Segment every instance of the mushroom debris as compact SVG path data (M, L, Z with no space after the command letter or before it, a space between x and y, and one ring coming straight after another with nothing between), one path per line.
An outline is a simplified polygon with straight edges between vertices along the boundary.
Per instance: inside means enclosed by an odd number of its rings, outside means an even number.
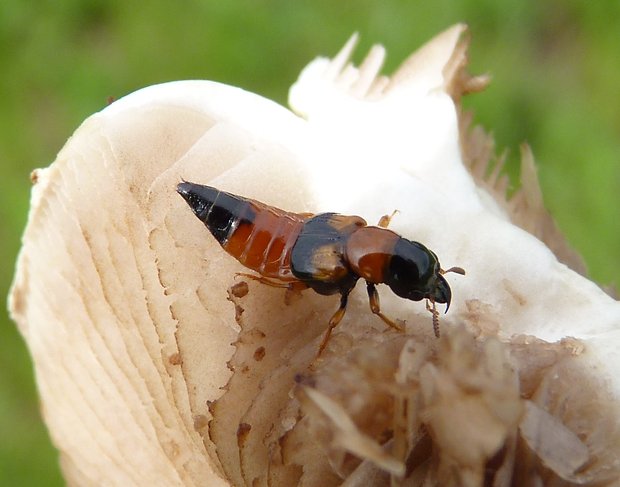
M620 305L585 277L580 259L569 249L543 206L532 157L527 147L522 152L522 187L509 201L490 138L460 110L461 96L486 86L487 77L472 77L465 72L467 43L464 25L453 26L416 51L390 78L379 73L386 52L375 45L358 68L349 63L356 36L332 60L319 58L305 68L289 93L292 111L241 89L205 81L174 82L145 88L116 102L85 120L49 168L35 171L30 214L10 296L10 310L32 353L43 413L69 485L250 485L255 486L404 485L618 485L620 466ZM285 303L283 290L234 276L244 268L222 250L174 191L181 179L207 184L292 211L353 213L373 222L397 209L390 228L433 249L447 267L461 265L468 275L448 278L454 294L450 313L440 316L441 338L433 337L431 318L423 306L381 291L382 311L406 323L406 333L398 333L369 312L365 292L354 290L347 314L318 360L315 353L338 300L308 292Z

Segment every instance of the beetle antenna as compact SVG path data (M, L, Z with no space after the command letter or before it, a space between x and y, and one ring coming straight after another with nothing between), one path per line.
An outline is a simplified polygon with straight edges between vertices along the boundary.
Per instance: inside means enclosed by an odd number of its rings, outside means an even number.
M438 338L440 337L439 320L439 313L436 309L436 304L434 300L432 302L432 311L433 319L432 317L434 333L437 339Z
M434 333L437 339L440 337L439 322L439 313L436 308L436 304L434 299L428 298L426 302L426 308L432 315L432 320ZM429 305L429 300L432 304L432 306Z

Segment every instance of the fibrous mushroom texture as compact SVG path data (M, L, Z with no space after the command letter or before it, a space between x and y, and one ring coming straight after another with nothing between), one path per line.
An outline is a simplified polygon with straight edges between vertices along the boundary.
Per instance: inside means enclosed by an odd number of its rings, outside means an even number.
M523 148L523 188L507 201L505 180L493 166L493 143L460 110L461 95L484 88L487 78L467 76L465 27L457 24L411 56L390 78L379 74L385 51L374 46L359 68L349 63L355 36L333 60L316 59L302 73L290 92L291 111L243 90L207 81L177 82L142 89L85 120L49 168L36 170L29 218L9 305L32 354L45 418L69 485L250 485L254 486L405 485L617 485L620 468L620 358L620 305L583 276L583 268L543 208L531 153ZM467 275L447 274L453 293L451 310L439 319L441 338L433 336L432 318L422 303L403 300L380 288L382 311L406 324L404 334L389 328L369 311L365 291L354 290L346 315L319 358L316 351L339 299L309 292L285 301L285 291L234 274L247 271L219 246L174 190L182 179L210 185L294 212L332 211L361 216L371 223L398 209L389 228L434 250L444 267L462 266Z

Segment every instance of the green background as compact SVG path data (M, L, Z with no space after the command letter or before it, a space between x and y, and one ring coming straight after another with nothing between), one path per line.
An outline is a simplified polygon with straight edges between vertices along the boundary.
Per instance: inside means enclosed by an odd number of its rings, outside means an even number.
M210 79L239 86L286 104L287 91L302 67L317 55L334 55L354 30L363 36L356 57L357 62L373 43L383 43L389 52L385 72L390 72L414 49L458 20L469 23L472 37L471 72L489 72L493 77L491 88L466 100L465 105L475 111L475 120L494 133L498 149L509 148L509 172L516 182L519 143L529 141L536 157L546 203L572 244L583 254L595 279L604 284L618 283L617 273L620 268L620 233L617 219L620 194L620 2L585 2L576 0L440 1L245 1L152 1L138 6L136 2L68 0L57 2L2 0L0 10L0 295L6 296L28 208L30 170L47 165L84 118L105 106L107 97L119 97L147 85L177 79ZM0 316L0 485L62 485L53 448L42 424L27 349L4 311Z

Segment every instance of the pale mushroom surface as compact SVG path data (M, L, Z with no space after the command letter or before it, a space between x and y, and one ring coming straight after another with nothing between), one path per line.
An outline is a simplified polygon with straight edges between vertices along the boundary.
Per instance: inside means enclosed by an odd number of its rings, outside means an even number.
M522 436L536 459L565 481L612 480L620 467L607 443L620 437L620 305L596 285L558 260L542 230L534 235L525 230L543 219L534 181L524 193L519 213L473 175L458 100L463 93L480 88L485 79L465 76L464 25L453 26L418 51L390 78L379 75L385 52L375 46L358 69L348 62L356 37L332 60L319 58L306 67L290 91L290 110L243 90L208 81L183 81L148 87L117 101L84 121L49 168L36 171L29 218L9 304L33 357L44 417L60 453L64 474L70 485L329 485L389 484L389 474L414 484L426 478L444 485L480 485L485 464L502 448L519 461L517 434ZM426 307L380 290L383 311L408 323L406 335L389 330L370 311L362 285L353 293L347 314L324 356L316 363L316 349L338 299L305 292L302 299L284 304L283 291L251 282L241 294L235 286L244 267L223 251L174 190L181 179L206 184L294 212L331 211L360 216L372 223L398 209L389 227L407 238L424 243L438 255L443 268L463 266L467 276L447 274L454 295L449 312L440 317L442 340L436 340ZM453 465L440 458L437 468L413 467L416 442L434 441L463 470L462 479L449 478ZM458 433L470 438L485 430L465 455L451 436L452 428L442 418L454 403L461 418L478 418ZM577 412L561 408L567 377L591 377L588 400L573 398ZM538 442L535 432L540 421L568 453L554 454L554 442ZM497 485L510 485L510 466L498 467ZM402 431L389 420L396 411L407 412ZM384 377L378 398L370 385L374 375ZM369 422L362 403L377 408ZM558 371L552 378L537 370Z

